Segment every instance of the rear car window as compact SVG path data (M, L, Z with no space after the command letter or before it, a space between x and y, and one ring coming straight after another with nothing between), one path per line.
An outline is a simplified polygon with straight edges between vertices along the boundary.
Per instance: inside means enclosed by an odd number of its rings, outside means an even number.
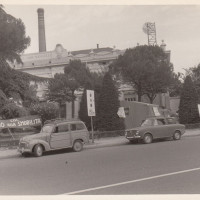
M73 131L80 130L84 130L85 128L84 124L80 123L75 123L77 124L71 124L71 130Z

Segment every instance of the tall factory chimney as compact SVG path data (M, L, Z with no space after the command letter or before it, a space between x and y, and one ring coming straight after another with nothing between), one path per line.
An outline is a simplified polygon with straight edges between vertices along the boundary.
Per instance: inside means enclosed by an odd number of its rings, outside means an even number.
M44 9L40 8L37 9L38 15L38 28L39 44L39 52L45 52L46 50L46 46L45 31L44 16Z

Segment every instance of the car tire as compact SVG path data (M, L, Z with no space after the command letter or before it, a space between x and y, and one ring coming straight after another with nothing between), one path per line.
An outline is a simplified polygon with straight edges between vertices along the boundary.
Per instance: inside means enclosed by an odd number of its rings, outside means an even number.
M173 139L176 140L180 140L181 139L181 135L180 131L175 131L173 135Z
M83 147L83 145L82 141L78 140L76 140L73 145L73 151L78 152L82 151Z
M153 139L152 135L148 133L149 134L145 134L143 138L143 142L144 144L148 144L152 143Z
M39 144L38 144L34 147L33 154L34 152L34 156L39 157L41 157L43 154L43 147Z

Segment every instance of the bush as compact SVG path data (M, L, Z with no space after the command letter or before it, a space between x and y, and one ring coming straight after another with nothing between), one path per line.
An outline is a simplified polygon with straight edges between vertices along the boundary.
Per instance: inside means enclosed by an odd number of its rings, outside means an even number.
M28 111L23 107L20 107L15 104L16 103L8 103L1 109L1 113L0 113L3 119L9 119L21 117L28 115Z
M124 123L124 119L120 118L119 117L117 114L120 104L118 97L118 91L110 74L108 73L106 73L103 79L103 82L101 90L98 101L97 112L97 129L101 131L107 131L120 130L124 130L125 126Z
M194 85L190 76L187 76L184 82L182 92L180 98L179 113L179 117L180 123L184 124L188 124L199 123L200 121L198 109L198 98L197 93L195 89Z
M58 117L59 115L59 107L57 103L54 103L50 102L48 103L42 103L36 104L31 106L30 110L30 114L33 115L39 115L41 117L42 123L43 125L45 121L48 120L54 119Z

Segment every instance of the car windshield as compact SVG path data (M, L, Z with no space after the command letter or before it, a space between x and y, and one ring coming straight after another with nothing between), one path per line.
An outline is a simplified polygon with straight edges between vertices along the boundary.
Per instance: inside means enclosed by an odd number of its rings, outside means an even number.
M154 119L147 119L143 121L141 125L142 126L152 126L154 121Z
M41 132L51 133L53 130L54 126L52 125L47 125L43 126L43 128L41 130Z

